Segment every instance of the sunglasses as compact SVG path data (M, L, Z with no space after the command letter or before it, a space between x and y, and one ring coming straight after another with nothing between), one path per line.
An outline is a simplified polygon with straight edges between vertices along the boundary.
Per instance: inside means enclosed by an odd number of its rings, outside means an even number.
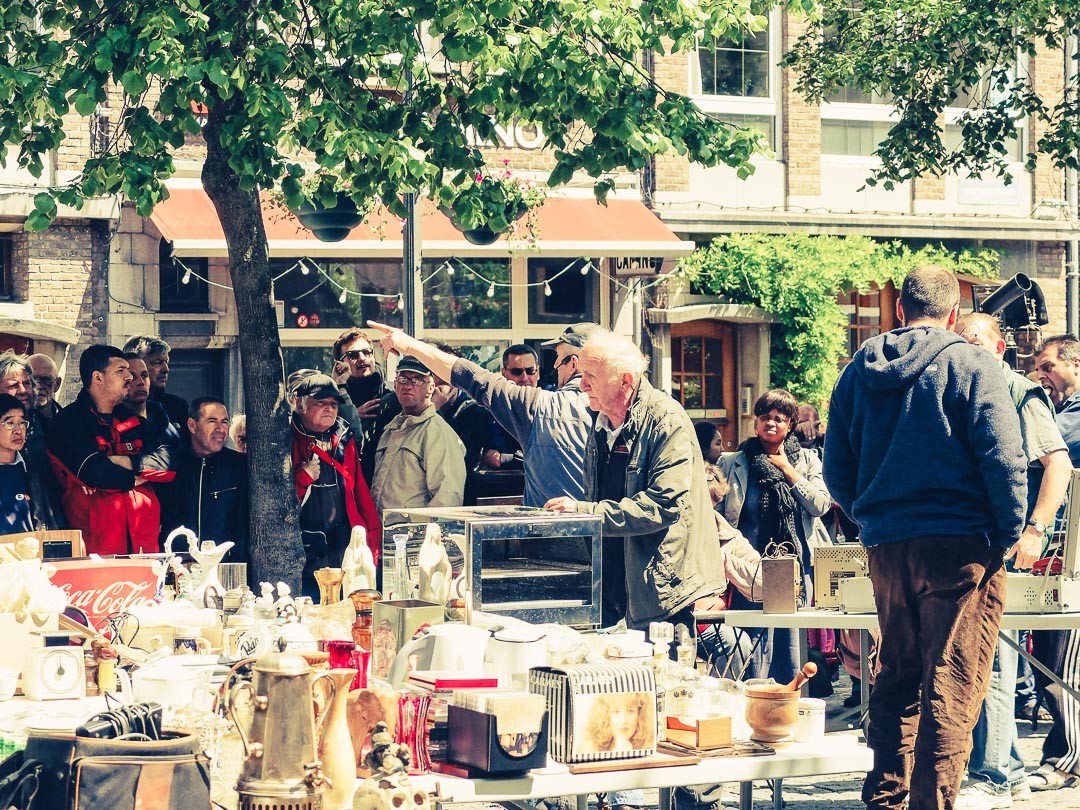
M349 359L350 360L355 360L362 356L365 357L371 357L374 353L372 349L363 349L359 350L350 350L343 353L341 360Z
M573 354L567 354L562 360L555 364L556 369L560 368L565 365L573 359L578 356Z
M540 370L536 367L529 367L525 368L511 368L505 369L514 377L519 377L523 375L531 376L536 374Z

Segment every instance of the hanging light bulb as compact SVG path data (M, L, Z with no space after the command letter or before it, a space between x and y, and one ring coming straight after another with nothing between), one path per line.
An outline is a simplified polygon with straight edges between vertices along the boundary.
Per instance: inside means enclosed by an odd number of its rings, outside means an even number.
M403 311L405 307L403 296L400 292L397 299L397 308L399 311Z
M582 266L580 272L583 276L587 275L589 271L592 267L591 261L586 261Z
M192 274L190 270L186 270L181 280L182 284L187 285L190 283Z
M552 293L552 290L548 282L545 282L544 287L544 294L546 297L550 297Z
M444 266L446 270L447 276L453 276L455 271L453 265L447 262Z
M492 298L495 296L495 287L494 283L491 283L487 291L487 297Z
M339 303L345 304L347 299L347 290L343 287L341 290L339 297Z
M301 272L303 275L307 275L310 273L310 269L306 262L302 259L298 262L300 267Z

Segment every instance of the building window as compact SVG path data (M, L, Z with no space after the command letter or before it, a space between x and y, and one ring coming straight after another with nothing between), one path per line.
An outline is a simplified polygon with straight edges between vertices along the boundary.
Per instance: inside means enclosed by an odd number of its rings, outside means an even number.
M491 259L471 258L467 260L424 261L423 278L423 326L425 330L444 329L509 329L511 324L510 277L510 262L506 259Z
M849 362L851 357L855 354L865 341L895 327L895 288L890 281L882 290L874 289L866 293L855 291L840 295L839 302L842 310L848 317L848 356L842 363Z
M0 235L0 300L10 300L14 297L13 266L14 254L12 237L5 235Z
M528 317L531 324L554 324L584 322L594 322L599 318L596 298L597 286L592 268L594 264L585 258L572 259L562 258L529 258L528 263L529 303Z
M159 311L166 313L209 312L209 287L206 281L209 271L209 263L207 258L187 257L178 260L173 258L170 243L163 239L160 243L159 252Z
M712 412L719 412L724 406L722 340L718 338L700 336L672 337L672 395L689 412L705 411L699 416L706 417Z
M696 53L701 95L765 98L770 97L770 70L772 62L770 56L769 29L749 35L742 40L728 39L716 39L698 46Z
M401 326L402 318L398 305L402 268L400 259L339 261L330 258L314 260L274 259L269 263L274 279L274 296L283 310L283 328L325 328L342 329L374 320L394 326ZM345 289L344 301L340 300Z
M739 39L717 39L702 41L690 57L690 82L689 93L699 108L711 116L733 125L757 130L765 135L771 148L776 148L777 89L779 85L778 56L780 52L778 10L771 13L766 29Z

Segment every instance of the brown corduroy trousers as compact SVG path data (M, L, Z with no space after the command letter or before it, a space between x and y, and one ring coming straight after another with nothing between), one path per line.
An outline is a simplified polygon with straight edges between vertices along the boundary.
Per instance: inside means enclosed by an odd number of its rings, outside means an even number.
M865 780L862 799L869 809L900 810L906 801L909 810L951 810L970 755L973 729L986 693L1004 604L1005 578L1001 547L988 544L984 536L930 536L869 548L869 564L881 630L880 667L869 702L868 744L874 752L874 767Z

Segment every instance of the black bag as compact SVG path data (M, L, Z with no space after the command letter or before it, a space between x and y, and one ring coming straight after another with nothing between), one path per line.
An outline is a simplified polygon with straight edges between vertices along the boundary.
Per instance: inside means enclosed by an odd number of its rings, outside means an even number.
M27 742L21 773L22 785L12 790L10 805L22 810L134 810L136 806L176 810L201 810L210 808L210 783L209 758L202 753L196 735L187 733L166 733L161 740L152 740L140 734L127 735L128 738L104 739L66 735L31 734ZM6 780L0 786L0 800L7 800Z
M76 737L71 771L68 810L133 810L137 807L166 810L208 810L211 804L209 758L203 754L195 734L178 733L174 735L165 734L162 740L140 739L107 739Z

